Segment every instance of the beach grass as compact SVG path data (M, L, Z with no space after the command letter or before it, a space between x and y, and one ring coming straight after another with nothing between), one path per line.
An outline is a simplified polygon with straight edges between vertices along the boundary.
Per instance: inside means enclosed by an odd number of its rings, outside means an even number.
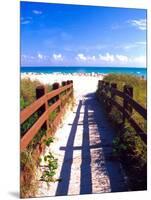
M147 186L147 147L145 143L141 139L136 132L126 120L124 126L122 123L122 115L115 106L114 106L108 116L116 131L116 136L113 142L113 155L117 156L121 161L125 169L129 182L130 190L146 190ZM147 107L146 98L147 100L147 81L139 77L123 74L110 74L105 76L103 80L112 83L117 83L117 90L123 91L123 86L128 85L133 87L133 95L134 100L138 102L142 106L145 108ZM134 109L133 111L132 117L142 129L146 132L147 130L147 121L142 118ZM116 101L120 104L123 104L121 98L116 97Z
M133 99L137 101L138 103L146 108L147 100L147 80L141 78L137 76L125 74L110 74L106 76L105 76L103 80L112 83L116 83L117 85L117 89L121 90L122 92L124 84L125 85L128 85L133 87Z
M133 99L137 102L142 106L145 108L147 107L147 80L141 78L137 76L120 74L110 74L106 76L105 76L103 80L111 83L115 83L117 84L117 88L118 90L123 91L123 89L124 85L128 85L132 87L133 87ZM135 119L139 125L144 131L145 133L147 130L147 121L138 113L133 109L133 113L132 115L133 119ZM116 101L120 104L122 105L123 104L123 100L119 97L116 97ZM121 116L121 114L120 113L116 113L117 116ZM117 112L119 111L116 108Z
M29 78L23 78L25 79L21 79L20 84L20 108L21 110L25 108L35 101L36 99L36 87L40 85L44 85L47 89L48 93L49 92L52 90L52 86L49 84L45 84L45 85L38 80L33 80L33 81Z
M20 159L21 165L21 177L20 184L21 182L20 190L20 194L21 198L24 198L35 197L38 190L39 184L39 180L37 180L37 173L39 165L40 154L42 153L46 146L49 146L50 144L47 140L51 139L47 136L46 130L41 128L24 151L21 151ZM36 80L32 80L30 78L26 79L21 79L21 94L20 98L21 102L21 110L25 108L31 104L36 100L36 87L40 85L42 85L47 88L46 89L47 93L48 92L52 91L52 86L49 84L42 84L40 81ZM36 111L32 116L27 119L22 125L21 123L21 137L23 137L26 133L38 119L38 114ZM59 111L57 107L49 116L49 122L52 126L48 128L52 135L53 135L57 128L55 124L52 123L55 119ZM57 164L56 161L58 159L54 159L51 163L50 170L49 172L50 176L48 177L43 174L41 180L42 180L47 182L49 177L49 181L59 181L59 179L55 179L54 180L53 175L54 177L56 172L52 169L52 165ZM72 102L73 96L71 96L67 101L66 105L64 106L70 106L68 105L73 103ZM63 110L62 112L62 116L65 114ZM49 106L51 106L53 102L51 102ZM53 154L51 153L51 154L53 158ZM57 166L56 165L55 170L56 170Z

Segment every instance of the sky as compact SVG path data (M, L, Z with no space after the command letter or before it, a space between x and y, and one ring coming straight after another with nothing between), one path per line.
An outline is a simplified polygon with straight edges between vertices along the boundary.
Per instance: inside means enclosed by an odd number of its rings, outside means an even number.
M21 2L20 22L21 34L21 66L101 66L132 67L146 67L146 10L142 9L118 8L105 7L72 5L28 2Z

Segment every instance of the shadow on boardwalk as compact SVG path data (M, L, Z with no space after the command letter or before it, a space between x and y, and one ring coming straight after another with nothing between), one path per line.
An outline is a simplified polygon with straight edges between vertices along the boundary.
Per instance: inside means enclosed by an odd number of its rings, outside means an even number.
M127 191L123 173L119 161L113 160L111 155L112 151L112 141L115 134L106 117L102 107L100 106L95 97L95 94L87 94L82 101L81 99L79 102L73 123L68 125L71 125L71 129L67 143L66 147L60 147L60 150L64 150L65 154L60 176L62 178L62 182L59 182L56 192L56 195L67 195L68 193L70 178L72 171L71 169L73 160L73 152L76 150L81 150L81 167L79 162L80 174L80 194L90 194L97 191L97 193L106 192L110 192ZM82 146L74 146L74 142L77 131L77 126L83 126L82 139ZM80 117L83 113L83 119L84 120L80 121ZM82 107L84 107L84 112L80 112ZM92 173L97 174L96 177ZM95 190L95 187L99 189Z

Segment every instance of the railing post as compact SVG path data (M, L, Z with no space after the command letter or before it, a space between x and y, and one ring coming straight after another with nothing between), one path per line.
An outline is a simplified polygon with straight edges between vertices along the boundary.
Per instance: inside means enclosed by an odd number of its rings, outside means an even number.
M60 86L60 84L56 82L54 84L53 82L52 89L54 90L58 89Z
M101 95L103 97L104 81L103 80L99 80L98 83L97 96L99 101L101 101Z
M62 81L62 86L68 85L67 84L67 82L66 81Z
M67 85L70 84L70 80L67 80Z
M125 85L123 89L124 94L123 105L123 123L125 123L126 116L125 115L125 111L128 111L129 115L132 115L132 111L133 111L132 107L129 103L126 97L128 96L132 98L133 98L133 87L129 86L130 85Z
M100 88L101 84L101 80L98 80L98 91Z
M105 82L105 91L108 92L110 84L109 82Z
M73 94L73 80L70 80L70 84L72 84L72 87L69 89L72 90L71 94L70 95L72 98Z
M111 83L111 100L114 101L115 101L115 95L114 90L118 89L117 88L117 84L115 83ZM112 108L112 104L111 102L111 106Z
M104 95L104 101L107 107L108 101L108 95L109 87L110 83L109 82L105 82L104 92L105 90L103 97Z
M62 81L62 86L66 86L67 85L67 81ZM65 92L65 96L67 92L67 91L68 90L63 91Z
M46 91L45 87L42 85L41 85L37 87L36 90L36 99L38 99L44 95L45 95ZM46 111L48 107L48 103L46 101L45 104L40 107L38 111L38 117L39 117ZM48 128L48 120L43 124L42 129L45 129L47 132Z
M70 83L70 80L67 80L67 85L71 84ZM69 88L65 91L69 92L70 88Z
M56 84L55 82L52 86L52 89L55 90L59 88L60 86L60 84L56 82ZM60 99L60 95L58 95L54 97L54 102L58 101ZM61 110L61 106L59 106L59 113Z
M105 82L101 80L99 84L101 84L99 86L99 90L101 90L101 92L104 87Z
M114 101L115 97L114 89L115 91L117 88L117 84L115 83L111 83L111 97Z

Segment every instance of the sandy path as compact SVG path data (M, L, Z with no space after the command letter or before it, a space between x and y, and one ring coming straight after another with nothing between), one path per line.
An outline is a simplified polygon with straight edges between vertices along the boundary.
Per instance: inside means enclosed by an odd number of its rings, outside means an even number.
M102 109L97 101L95 97L95 92L97 81L89 82L90 87L86 87L87 82L80 80L74 84L76 98L77 100L76 105L73 111L67 111L63 126L58 129L55 135L55 142L49 147L48 151L51 150L58 159L59 166L57 172L56 177L62 177L62 182L50 183L48 188L47 183L41 183L37 196L52 196L63 195L84 194L97 193L123 191L128 190L125 183L123 171L119 162L112 159L111 155L112 149L112 140L114 136L114 132L111 127Z

